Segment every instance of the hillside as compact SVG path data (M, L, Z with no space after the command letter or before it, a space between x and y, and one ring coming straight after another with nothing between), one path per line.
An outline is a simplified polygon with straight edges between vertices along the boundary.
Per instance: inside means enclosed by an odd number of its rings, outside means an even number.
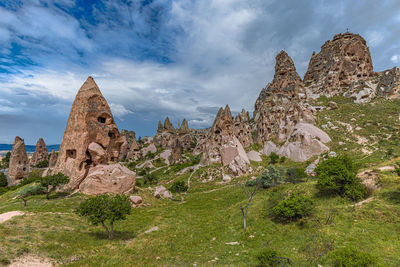
M146 170L159 178L158 184L162 184L169 188L173 181L182 180L187 182L190 176L190 190L183 194L183 202L154 198L146 186L136 187L136 193L149 205L133 209L127 220L116 223L116 239L110 242L101 226L93 226L75 214L74 210L86 196L79 193L67 198L63 193L53 194L49 201L43 195L29 197L27 208L15 195L20 189L10 191L0 196L0 213L17 210L27 212L24 216L16 217L0 225L0 263L6 264L26 255L35 255L66 266L91 266L96 265L119 266L125 265L144 266L194 266L253 266L257 264L256 255L266 247L274 249L283 257L289 258L293 266L316 266L322 263L330 252L343 247L353 247L373 255L381 266L398 266L400 259L400 242L398 238L400 217L400 177L388 168L378 169L400 163L398 141L400 101L379 99L367 104L356 104L343 97L329 98L338 104L338 109L318 112L317 125L325 130L332 139L330 149L340 155L346 154L362 165L362 169L373 169L379 174L381 189L374 192L364 204L354 207L352 201L338 196L321 195L316 188L316 179L311 177L299 184L284 183L273 188L260 191L255 195L248 214L247 231L243 231L240 205L246 205L246 198L241 186L252 176L244 176L233 179L231 183L221 183L219 178L204 182L207 173L212 173L218 170L217 164L180 174L181 170L191 165L197 166L196 158L186 153L191 160L170 167L160 164ZM271 204L286 197L290 192L297 192L311 197L315 204L315 213L310 217L294 222L280 223L271 217ZM259 174L269 164L270 158L264 155L261 163L250 162L256 171L253 175ZM286 167L295 166L304 167L310 162L298 163L288 160L277 164ZM143 159L133 164L126 164L140 175L139 166L147 160ZM323 106L328 104L328 99L320 98L316 101ZM154 227L158 227L157 231L145 232ZM159 149L155 154L160 154L164 149ZM349 127L343 122L352 122ZM143 182L139 175L138 184Z

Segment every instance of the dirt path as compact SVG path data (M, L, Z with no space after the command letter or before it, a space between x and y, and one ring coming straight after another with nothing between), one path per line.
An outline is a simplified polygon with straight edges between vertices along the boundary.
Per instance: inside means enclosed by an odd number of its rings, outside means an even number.
M24 255L14 260L9 266L12 267L49 267L53 266L49 259L41 258L37 256L28 255Z
M0 223L3 223L11 219L16 216L20 216L25 214L24 212L20 211L10 211L12 212L8 212L1 214L0 215Z

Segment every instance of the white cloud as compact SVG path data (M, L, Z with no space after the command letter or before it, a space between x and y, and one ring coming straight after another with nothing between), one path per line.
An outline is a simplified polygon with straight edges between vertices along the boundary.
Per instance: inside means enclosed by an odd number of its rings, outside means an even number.
M114 116L118 117L120 119L126 115L131 113L133 112L127 109L122 105L120 104L110 103L110 105L109 105Z
M400 59L400 56L396 54L397 55L393 55L390 59L392 62L396 64L399 63Z

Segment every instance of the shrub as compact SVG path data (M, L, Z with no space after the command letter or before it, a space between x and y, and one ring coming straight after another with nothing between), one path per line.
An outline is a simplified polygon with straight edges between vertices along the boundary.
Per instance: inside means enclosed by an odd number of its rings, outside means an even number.
M49 166L49 161L47 160L43 160L39 162L35 167L40 168L45 168Z
M58 186L66 184L69 182L69 178L61 173L59 173L54 175L48 176L41 178L40 184L44 187L46 188L46 198L49 199L49 197L50 193L56 189L57 187Z
M0 172L0 187L7 187L8 185L8 181L6 175L4 173Z
M275 164L278 163L279 159L279 155L278 155L274 152L272 152L269 157L270 157L270 162L271 164Z
M188 186L186 186L184 181L175 181L172 186L171 186L169 190L174 193L178 193L185 192L188 190Z
M290 259L284 257L280 257L278 253L274 250L270 248L266 248L257 254L256 258L258 263L257 266L261 267L274 266L286 266L288 263L290 266L291 262Z
M126 215L129 215L131 211L131 204L128 196L124 195L117 195L113 196L105 195L99 195L88 199L81 203L77 209L76 212L79 216L86 217L91 224L96 225L101 224L106 230L108 234L109 239L114 239L114 222L117 221L126 219ZM106 226L107 222L109 223L109 227Z
M41 171L39 170L33 170L33 171L29 173L28 177L24 177L21 181L20 184L21 186L29 184L35 182L40 182L41 178Z
M248 186L254 186L258 184L263 188L268 188L273 187L277 185L282 182L282 178L281 173L275 166L271 165L269 165L268 169L265 170L260 177L256 178L255 180L247 181L246 184Z
M146 174L143 179L143 185L153 185L158 183L158 176L157 178L154 174L150 173L148 174Z
M284 163L286 161L286 157L284 156L282 156L279 160L280 163Z
M11 152L7 152L5 156L2 160L4 167L7 168L9 167L9 163L11 155Z
M286 181L294 184L298 183L303 182L306 177L307 179L307 175L305 172L305 168L299 168L293 167L286 170Z
M358 169L351 159L346 156L341 156L337 157L334 157L324 161L320 162L317 166L315 170L318 180L317 185L320 190L334 193L338 194L343 197L347 197L355 201L366 197L367 193L366 188L362 185L361 180L357 177L357 173Z
M36 184L29 186L25 187L20 191L17 193L18 197L22 199L24 202L24 206L28 205L27 204L27 200L26 197L30 196L43 194L46 192L46 188L44 187L40 184Z
M308 197L301 196L297 194L292 194L282 201L279 202L272 210L273 215L277 219L285 221L290 221L299 219L308 216L312 213L313 207L313 201Z
M377 258L369 253L363 252L351 247L344 247L346 248L337 249L329 253L324 259L323 263L329 264L329 266L335 266L356 267L360 267L376 266L377 262Z
M138 176L145 176L146 174L146 170L145 169L141 169L138 173Z

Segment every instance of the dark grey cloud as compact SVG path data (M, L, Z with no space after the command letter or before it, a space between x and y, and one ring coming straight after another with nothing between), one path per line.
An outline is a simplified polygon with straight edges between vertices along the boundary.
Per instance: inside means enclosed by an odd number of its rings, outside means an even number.
M390 68L400 62L400 2L396 0L329 1L325 0L284 1L274 0L216 0L194 1L179 0L127 1L99 1L95 4L78 6L74 0L45 1L34 0L30 1L10 1L7 7L0 5L0 142L13 139L15 135L25 136L29 143L35 143L38 136L43 136L50 143L60 143L72 101L80 86L90 74L94 76L112 109L119 127L135 130L141 136L154 134L158 120L164 120L167 115L175 125L187 118L191 127L210 127L219 107L229 104L234 115L243 108L251 111L261 89L273 78L275 55L282 49L286 50L293 59L300 76L305 74L312 51L318 51L325 41L349 28L351 32L359 33L366 39L371 51L375 69L379 71Z

